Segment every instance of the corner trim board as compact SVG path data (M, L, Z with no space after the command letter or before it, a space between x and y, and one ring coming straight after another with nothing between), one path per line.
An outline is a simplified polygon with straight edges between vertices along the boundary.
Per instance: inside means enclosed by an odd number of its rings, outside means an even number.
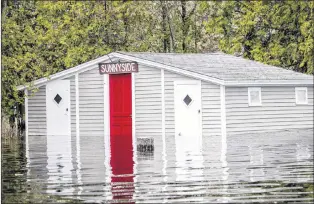
M133 161L134 163L133 168L133 172L136 176L137 174L137 149L136 132L136 112L135 95L135 74L137 73L131 73L131 82L132 102L132 136L133 154ZM137 178L135 175L134 180L134 182L137 182ZM134 188L135 192L137 191L136 187L135 189Z
M104 91L104 141L106 148L106 149L110 149L110 107L109 90L109 75L103 75Z
M221 110L221 130L222 140L226 140L226 113L225 96L225 86L221 85L220 88L220 94Z
M105 173L106 177L105 178L106 182L110 183L111 181L111 176L112 174L110 166L110 161L111 157L110 148L110 108L109 89L109 75L103 75L103 81L104 105L104 137L105 155L106 155L105 158L104 164L106 168L105 169ZM112 199L112 196L110 192L109 191L108 199Z
M136 117L135 100L135 73L131 73L131 83L132 99L132 132L133 152L136 152L136 135L135 137L136 131L136 119L135 121Z
M71 80L67 80L68 82L69 87L68 85L69 90L68 88L69 96L69 102L68 106L69 106L68 110L69 118L68 116L68 121L69 127L68 134L70 137L71 138L72 136L72 131L71 133L72 129L71 119L72 115L71 111L72 113L71 108ZM47 93L46 95L46 101L47 99Z
M79 140L80 128L80 121L79 106L79 75L77 72L75 75L75 87L76 93L75 98L76 96L76 136Z
M163 163L162 172L164 177L163 180L166 184L163 188L164 191L166 191L168 185L167 184L168 177L167 174L167 161L166 144L165 125L165 80L164 69L161 69L161 105L162 111L161 115L162 119L162 156Z
M25 102L24 107L25 105L25 138L26 152L26 156L28 160L29 158L29 128L28 113L29 109L28 111L28 91L29 90L25 89Z
M162 114L162 136L164 152L166 148L165 145L166 147L165 136L165 89L164 82L165 84L164 79L164 69L161 69L161 98Z
M76 120L76 160L78 167L78 168L76 171L78 182L81 186L82 183L81 178L81 162L80 155L81 157L80 150L80 123L79 104L79 73L76 73L75 76L75 96L76 104L75 102ZM81 187L79 187L79 190L78 195L80 195L82 191Z
M200 119L199 117L200 125L200 143L199 146L200 144L202 150L203 146L202 148L203 144L203 102L202 87L202 81L199 81L200 91L200 100L201 98L200 107L200 113L199 115Z

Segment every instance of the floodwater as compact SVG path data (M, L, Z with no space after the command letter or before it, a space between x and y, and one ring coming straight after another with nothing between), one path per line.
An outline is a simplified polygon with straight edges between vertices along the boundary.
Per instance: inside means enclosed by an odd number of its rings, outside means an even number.
M58 196L58 198L77 199L87 203L113 203L117 202L138 203L182 203L189 202L202 203L271 202L295 202L310 203L314 202L313 189L313 129L308 130L288 131L259 134L252 134L228 136L226 145L221 143L220 137L203 138L202 152L188 152L184 157L178 156L173 139L167 139L165 148L159 140L155 140L154 153L131 152L132 156L120 156L120 163L110 162L108 146L104 144L104 139L100 137L94 137L82 136L78 139L74 138L49 137L45 138L33 136L29 138L29 148L15 148L2 144L2 170L2 197L14 196L18 198L20 194L33 194L35 190L41 195ZM33 203L32 198L28 198L29 203Z

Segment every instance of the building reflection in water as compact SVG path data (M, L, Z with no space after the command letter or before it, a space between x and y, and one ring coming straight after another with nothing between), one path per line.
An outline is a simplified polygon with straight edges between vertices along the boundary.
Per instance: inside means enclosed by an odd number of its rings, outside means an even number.
M132 137L126 137L119 135L112 137L110 142L111 146L110 151L111 149L110 163L112 175L111 173L111 186L112 198L115 200L131 200L133 197L134 189L134 185L133 164L134 166L133 157L133 152L132 141L127 141L132 139Z
M313 158L311 153L313 153L313 149L312 151L310 148L311 145L307 143L299 143L299 141L296 145L296 155L297 165L300 166L309 166L313 165ZM306 172L302 172L302 169L299 169L300 173L296 173L297 181L300 182L307 182L310 178L311 180L310 176L308 176L307 177ZM311 173L313 174L313 168ZM310 175L312 174L307 174Z
M258 145L249 145L250 164L250 171L249 169L250 180L251 182L260 181L264 179L265 174L263 166L264 164L264 154L263 147Z
M124 138L112 137L108 141L103 137L82 135L76 138L50 136L44 137L30 136L27 156L29 169L28 174L28 180L35 180L42 183L42 189L51 194L77 198L91 202L109 201L116 202L136 202L155 201L159 203L172 201L181 202L193 201L198 202L214 201L221 202L232 202L234 193L242 192L247 194L260 192L258 188L250 188L249 185L263 185L263 182L282 180L301 182L308 182L312 177L313 145L309 136L304 138L284 138L276 140L272 135L266 137L244 136L230 137L227 144L226 140L221 140L220 136L204 138L202 149L176 148L175 138L167 137L166 144L161 141L155 141L155 149L153 153L144 153L133 151L133 143ZM233 188L235 184L238 188Z
M57 193L67 195L72 193L75 190L71 187L65 187L72 183L72 171L73 167L72 162L71 136L59 136L47 135L47 156L48 182L48 186L47 193Z

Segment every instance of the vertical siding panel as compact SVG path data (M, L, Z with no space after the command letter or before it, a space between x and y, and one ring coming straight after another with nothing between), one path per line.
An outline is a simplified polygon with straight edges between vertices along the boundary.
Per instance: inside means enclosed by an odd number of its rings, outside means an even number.
M41 86L37 92L32 95L32 91L27 91L30 97L28 100L28 125L29 130L28 143L28 157L30 164L28 165L33 167L29 169L29 174L31 177L35 177L42 180L48 180L48 168L42 168L48 165L47 149L46 124L46 86ZM41 162L42 162L40 166L37 164L39 157ZM42 187L47 187L44 183Z
M28 115L29 135L46 135L46 86L41 86L37 92L32 96L28 99L28 108L29 112ZM31 93L33 92L29 91L29 95L33 94Z
M300 128L313 128L313 87L308 87L308 99L309 104L305 105L295 105L295 87L261 87L262 102L262 106L252 107L248 106L248 87L226 87L226 103L227 129L228 133L232 134L248 132L262 132L276 130Z
M136 119L135 123L136 135L138 137L148 137L150 136L155 138L155 140L161 140L161 112L162 114L161 105L161 74L159 69L149 67L141 65L139 72L134 74L135 82L135 104Z
M84 72L79 74L79 103L80 125L80 136L104 136L104 105L103 76L99 74L98 67L89 71Z
M221 86L202 81L202 109L203 115L202 113L203 121L203 138L204 136L217 135L221 135L221 122L220 101L220 87Z
M65 80L70 80L70 96L71 112L71 131L72 139L76 134L76 95L75 80L75 76L72 76L68 78Z
M28 100L28 123L29 135L28 140L29 158L32 165L38 156L47 158L46 154L40 155L36 152L46 152L47 148L46 131L46 86L41 86L37 92L32 95L32 91L28 91L30 97ZM47 179L47 176L40 176L43 175L48 175L46 174L42 174L42 171L47 172L46 169L32 168L29 173L33 175L39 176L41 178Z

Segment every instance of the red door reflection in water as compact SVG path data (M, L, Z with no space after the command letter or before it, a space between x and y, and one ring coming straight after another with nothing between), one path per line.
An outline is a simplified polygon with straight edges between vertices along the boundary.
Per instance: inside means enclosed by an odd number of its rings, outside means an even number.
M132 199L133 194L134 190L133 181L133 166L132 131L132 102L131 79L131 74L116 74L112 75L109 75L109 85L110 89L109 93L110 97L110 135L111 155L110 164L112 168L112 176L111 180L112 184L112 191L113 199Z

